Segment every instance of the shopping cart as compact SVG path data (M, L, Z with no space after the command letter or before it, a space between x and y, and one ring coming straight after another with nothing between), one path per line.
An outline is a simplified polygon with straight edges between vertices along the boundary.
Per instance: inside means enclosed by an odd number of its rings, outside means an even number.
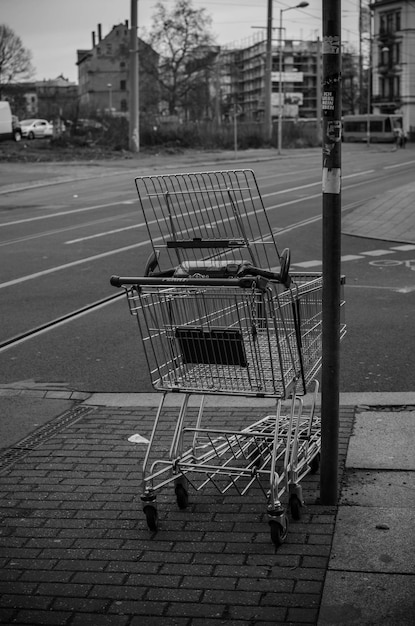
M290 254L287 248L280 254L253 172L249 170L137 177L136 185L152 249L143 277L112 277L111 284L125 289L131 314L137 319L152 384L162 394L143 464L143 508L149 529L154 531L158 529L157 491L173 482L179 508L187 508L189 485L198 492L210 484L222 494L234 487L241 496L257 484L265 496L272 541L278 547L287 537L288 515L281 499L286 493L292 519L299 519L303 502L301 482L305 475L318 469L321 442L320 421L315 409L318 384L315 380L321 366L322 302L322 274L290 273ZM206 417L205 398L208 394L271 398L275 401L275 411L244 428L232 423L226 428L218 428ZM168 452L159 449L161 418L169 393L182 393L181 406L176 415ZM312 405L305 411L301 395L312 390ZM190 397L199 399L197 412L189 409ZM289 400L289 410L283 410L282 400ZM343 338L346 325L342 322L339 332Z
M279 283L256 277L236 279L159 278L153 277L132 278L112 277L112 285L125 287L131 312L137 319L153 386L164 393L160 402L143 465L143 507L149 528L156 531L158 524L156 491L173 482L179 508L187 507L189 483L198 491L211 482L222 494L234 486L242 496L254 483L259 484L267 499L267 510L273 543L280 546L287 535L288 515L281 503L282 494L287 493L293 519L298 519L303 502L300 481L315 465L320 451L320 424L313 407L308 416L302 414L302 400L296 395L296 387L302 380L309 387L316 370L315 355L321 351L321 305L321 278L314 279L282 290ZM275 398L275 413L243 429L219 429L205 423L204 395L237 395ZM159 421L168 392L182 392L183 398L166 458L157 458ZM196 417L188 409L191 394L202 394ZM281 401L291 397L291 408L287 415L283 414ZM310 318L297 319L299 310L312 312ZM298 341L300 336L302 340L301 350Z

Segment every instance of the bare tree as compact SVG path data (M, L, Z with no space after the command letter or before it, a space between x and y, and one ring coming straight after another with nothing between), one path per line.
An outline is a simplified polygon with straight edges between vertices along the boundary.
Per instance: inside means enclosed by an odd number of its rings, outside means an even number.
M31 78L34 72L31 61L31 52L24 47L20 38L13 30L6 25L0 23L0 99L6 85Z
M213 37L210 32L211 18L204 9L194 9L190 0L177 0L174 6L170 11L160 2L156 5L149 37L149 44L160 54L160 63L157 69L157 78L160 85L162 98L166 101L170 114L175 114L180 107L186 112L193 101L197 98L197 94L206 93L206 73L212 66L215 56L213 52Z

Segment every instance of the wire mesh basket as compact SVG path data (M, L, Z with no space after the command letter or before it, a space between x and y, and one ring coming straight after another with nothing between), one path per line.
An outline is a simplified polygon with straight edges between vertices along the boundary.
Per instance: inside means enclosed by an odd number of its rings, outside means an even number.
M158 257L158 268L162 271L185 261L218 259L232 261L246 260L263 269L271 269L279 266L279 254L274 234L253 171L249 170L229 170L136 177L135 182L139 199L153 251Z

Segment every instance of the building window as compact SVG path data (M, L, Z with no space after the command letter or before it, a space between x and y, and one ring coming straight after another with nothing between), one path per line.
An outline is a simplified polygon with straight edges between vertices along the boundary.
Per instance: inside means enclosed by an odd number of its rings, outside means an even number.
M393 95L394 99L400 99L400 76L395 76L394 79L393 91Z
M389 61L389 48L381 48L380 55L380 63L383 67L384 66L388 65Z
M121 80L120 83L120 89L121 91L125 91L126 89L126 80Z
M396 31L400 31L401 29L401 12L399 11L398 10L395 14L395 18L396 24L395 22Z
M393 48L393 61L395 64L399 64L401 61L401 47L399 42L396 42Z
M107 43L106 46L106 53L109 55L111 55L112 51L112 45L109 43Z
M120 69L124 69L126 64L125 63L123 60L121 63L120 61Z
M401 29L401 11L390 11L380 14L380 34L392 34Z
M127 111L127 100L125 99L121 99L120 106L121 111L123 111L123 112Z
M382 98L391 101L400 99L400 76L394 76L380 79L380 93Z
M388 33L390 33L394 32L394 14L392 13L388 13L386 16L386 29Z

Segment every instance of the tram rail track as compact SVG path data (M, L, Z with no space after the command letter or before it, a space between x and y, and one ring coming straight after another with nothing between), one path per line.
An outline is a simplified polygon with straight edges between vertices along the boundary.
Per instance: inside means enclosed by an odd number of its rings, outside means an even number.
M103 307L124 296L124 292L121 291L84 306L44 323L15 335L0 342L0 353L12 348L16 347L25 341L35 338L68 322L73 321L85 315L98 310Z

